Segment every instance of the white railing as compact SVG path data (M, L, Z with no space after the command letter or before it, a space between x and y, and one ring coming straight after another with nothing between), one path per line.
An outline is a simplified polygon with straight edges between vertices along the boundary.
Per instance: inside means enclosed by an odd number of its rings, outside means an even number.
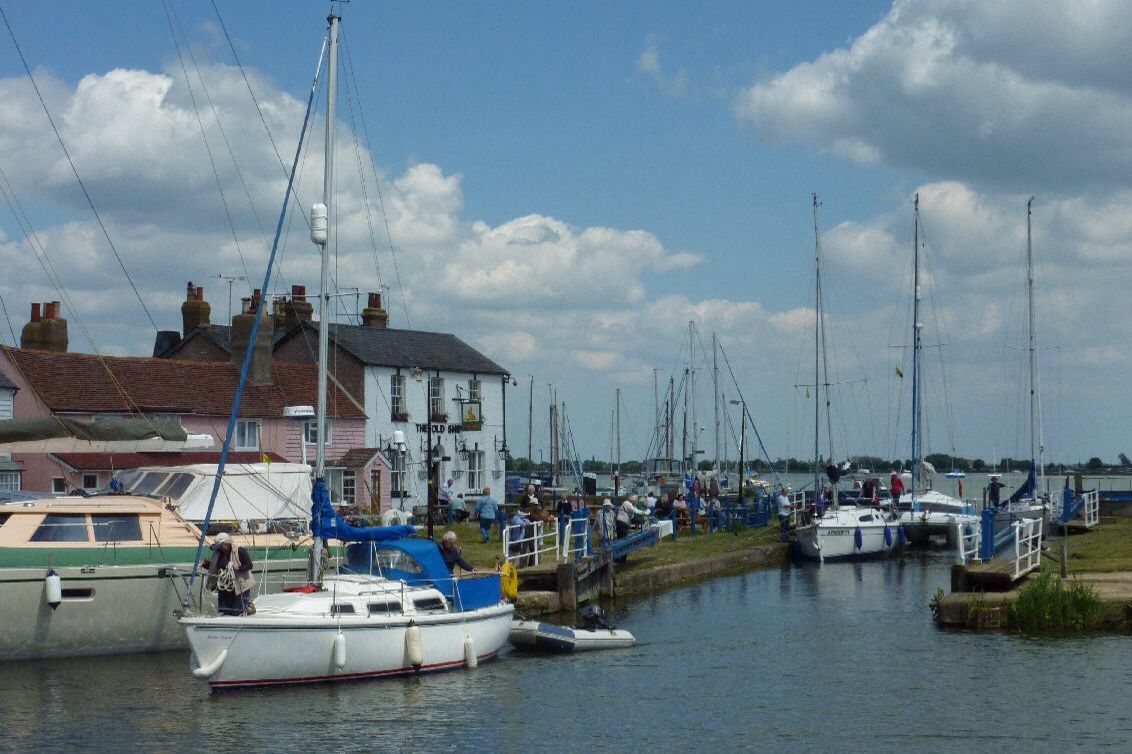
M1096 489L1088 492L1083 493L1084 503L1083 508L1085 524L1086 528L1091 528L1099 523L1099 493Z
M969 563L978 558L981 545L981 526L977 523L960 523L956 523L957 531L957 539L960 560L964 563Z
M1041 558L1042 518L1024 518L1013 523L1014 533L1014 546L1013 576L1016 580L1023 575L1039 568Z
M541 521L535 521L521 527L512 524L504 527L502 553L505 561L517 567L537 565L545 558L556 560L560 549L558 528L555 522L549 527Z
M579 519L576 523L574 519L568 519L566 532L559 534L559 540L561 545L560 560L571 561L580 553L582 557L587 554L588 544L590 540L590 524L588 520L583 522Z

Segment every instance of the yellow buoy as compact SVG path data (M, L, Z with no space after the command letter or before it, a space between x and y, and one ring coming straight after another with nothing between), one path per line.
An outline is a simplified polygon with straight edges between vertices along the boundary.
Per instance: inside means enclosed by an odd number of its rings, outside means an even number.
M511 563L507 563L502 566L500 573L502 593L505 598L512 600L516 599L518 591L518 576L515 568Z

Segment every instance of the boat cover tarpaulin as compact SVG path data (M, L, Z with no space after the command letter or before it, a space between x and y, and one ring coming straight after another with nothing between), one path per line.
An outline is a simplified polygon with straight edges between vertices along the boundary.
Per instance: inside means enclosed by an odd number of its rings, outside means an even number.
M304 464L286 463L261 463L257 464L227 464L211 520L261 521L268 520L307 520L311 494L310 466ZM218 468L217 464L197 464L185 466L145 467L120 474L125 492L174 497L180 517L193 522L204 521Z
M349 524L333 509L323 480L319 479L315 482L308 498L311 502L311 534L326 539L337 539L344 542L379 542L402 539L413 536L416 530L410 525L398 525L383 527L359 527Z
M188 447L206 447L212 444L212 438L187 434L177 420L137 417L123 417L101 418L94 422L82 422L59 417L11 419L0 421L0 451L12 453L105 452L124 452L164 450L177 450Z

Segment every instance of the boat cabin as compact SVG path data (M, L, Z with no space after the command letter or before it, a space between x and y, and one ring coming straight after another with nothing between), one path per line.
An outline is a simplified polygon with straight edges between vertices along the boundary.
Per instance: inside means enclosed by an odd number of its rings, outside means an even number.
M470 610L497 604L502 600L501 578L497 573L454 576L448 571L436 543L426 539L406 538L376 542L361 542L348 545L346 549L346 561L341 567L342 572L380 576L411 585L430 585L451 602L456 610Z

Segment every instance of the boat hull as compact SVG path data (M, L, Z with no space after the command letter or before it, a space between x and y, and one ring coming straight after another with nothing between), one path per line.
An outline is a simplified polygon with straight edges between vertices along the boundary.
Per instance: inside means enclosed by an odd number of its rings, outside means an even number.
M582 651L632 647L635 643L635 638L630 632L620 629L578 629L535 621L514 621L510 626L509 641L513 646L529 650L556 653L567 653Z
M63 600L54 610L48 603L45 587L46 568L0 568L0 604L4 604L4 619L0 623L0 661L151 652L184 649L188 644L175 613L182 608L172 577L165 575L171 567L188 573L192 565L183 563L178 566L160 564L54 567L62 582ZM267 579L262 578L262 568L255 573L261 583L274 583L289 576L294 580L305 577L306 558L271 561ZM205 592L205 608L215 610L215 596ZM200 599L201 590L194 585L193 600Z
M225 689L367 679L440 671L466 667L473 652L477 663L494 658L507 639L514 608L512 604L502 603L477 610L433 615L382 617L343 617L338 621L267 621L253 617L213 617L185 618L181 621L192 650L192 667L196 676L206 678L213 689ZM407 638L411 625L419 629L420 665L413 664ZM466 648L470 637L472 650Z
M797 540L801 557L820 561L856 559L885 556L900 546L899 522L886 520L877 509L842 508L837 511L828 512L821 518L797 530Z

